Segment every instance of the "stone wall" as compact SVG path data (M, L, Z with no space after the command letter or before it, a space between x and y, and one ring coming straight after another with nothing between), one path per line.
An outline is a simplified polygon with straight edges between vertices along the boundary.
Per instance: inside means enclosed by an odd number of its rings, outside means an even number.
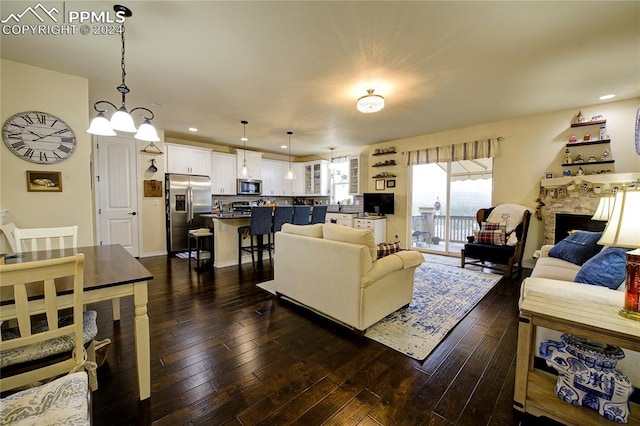
M583 191L578 188L574 191L565 191L564 194L558 195L557 190L554 195L550 190L542 199L545 204L541 210L544 223L544 244L553 244L555 233L555 217L556 213L582 214L593 215L599 203L600 195L594 194L591 190ZM610 191L604 195L611 196Z

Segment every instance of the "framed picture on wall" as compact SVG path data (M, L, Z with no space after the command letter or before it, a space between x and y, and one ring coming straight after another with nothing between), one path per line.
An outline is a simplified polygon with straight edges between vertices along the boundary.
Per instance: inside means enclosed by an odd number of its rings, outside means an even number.
M62 185L61 172L41 171L26 171L27 179L27 190L30 192L62 192Z
M384 190L385 188L385 180L383 179L379 179L375 181L375 189L378 190Z
M386 181L386 187L389 188L394 188L396 187L396 183L395 179L391 179Z

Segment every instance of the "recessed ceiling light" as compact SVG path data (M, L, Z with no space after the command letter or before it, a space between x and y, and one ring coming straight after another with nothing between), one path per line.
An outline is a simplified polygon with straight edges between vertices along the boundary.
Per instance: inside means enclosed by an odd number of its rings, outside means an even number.
M615 97L617 95L613 94L609 94L601 96L600 95L599 100L607 100Z
M285 149L289 147L286 145L283 145L279 146L283 149Z
M193 127L189 127L188 130L192 132L197 132L198 130L197 128Z
M162 106L161 103L157 102L151 102L151 105L154 107L160 107Z

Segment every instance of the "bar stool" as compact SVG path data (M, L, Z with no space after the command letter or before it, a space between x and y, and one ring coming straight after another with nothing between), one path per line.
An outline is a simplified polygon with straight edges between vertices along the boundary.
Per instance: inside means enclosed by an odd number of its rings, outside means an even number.
M293 219L292 223L298 225L307 225L310 223L310 219L311 207L309 206L302 206L298 205L294 206L294 210Z
M324 223L326 219L327 207L326 205L317 205L319 206L314 206L311 213L311 224Z
M250 225L246 226L242 226L238 228L238 266L240 267L242 263L242 251L251 253L252 259L253 269L256 270L254 253L259 251L259 261L262 257L261 254L263 250L268 250L270 263L272 265L272 257L271 250L272 248L271 239L273 207L252 207L251 212ZM250 247L242 247L242 240L248 236L250 239ZM268 241L265 246L263 238L267 234ZM256 237L256 244L254 247L254 237Z
M188 265L191 269L191 262L192 242L195 243L196 257L195 255L196 263L196 268L200 268L200 263L209 260L213 268L214 254L213 230L209 230L209 232L197 232L200 230L190 230L188 233L188 248L189 260ZM205 250L205 241L209 250Z
M274 234L277 232L281 231L283 224L288 223L292 223L294 210L294 206L276 206L274 212L273 216L273 220L272 233ZM275 234L274 236L273 244L275 247Z

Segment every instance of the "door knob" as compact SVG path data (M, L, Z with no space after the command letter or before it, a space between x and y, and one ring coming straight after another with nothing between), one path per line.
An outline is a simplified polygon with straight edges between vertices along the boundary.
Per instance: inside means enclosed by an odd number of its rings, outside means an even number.
M131 213L127 213L134 216L137 215L137 212L129 212Z

